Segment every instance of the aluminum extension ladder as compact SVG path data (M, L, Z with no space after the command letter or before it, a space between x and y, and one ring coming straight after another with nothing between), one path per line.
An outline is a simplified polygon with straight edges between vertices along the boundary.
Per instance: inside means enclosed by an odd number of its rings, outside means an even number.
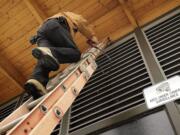
M94 48L90 48L86 53L85 52L82 59L76 64L72 64L63 71L63 75L59 78L60 80L57 85L54 89L44 96L34 101L33 102L32 98L28 100L10 115L6 118L0 123L0 134L15 135L49 135L60 121L65 113L72 104L75 99L78 95L97 67L95 60L100 53L101 53L99 49ZM109 38L108 40L102 42L102 43L98 44L98 48L103 49L108 44Z

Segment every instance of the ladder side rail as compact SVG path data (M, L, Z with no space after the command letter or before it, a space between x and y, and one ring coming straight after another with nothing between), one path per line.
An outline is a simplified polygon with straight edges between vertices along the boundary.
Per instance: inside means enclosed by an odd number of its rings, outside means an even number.
M12 121L16 120L17 119L23 115L28 113L29 112L29 108L28 110L27 105L33 100L31 99L28 100L24 103L12 113L8 116L0 123L0 127L2 127L11 122Z
M70 90L68 91L64 91L64 88L63 90L62 85L58 85L53 91L49 93L47 97L40 102L28 115L26 118L25 118L14 127L8 134L9 135L23 135L31 132L32 131L34 132L33 128L34 129L36 129L36 127L39 127L38 124L42 126L41 120L42 122L43 120L43 119L47 118L49 112L53 112L51 108L54 108L54 105L58 105L56 104L57 102L60 104L59 100L63 99L66 101L61 101L67 104L68 105L64 106L60 109L62 111L60 112L59 112L62 116L61 117L63 116L67 108L68 109L70 107L70 103L71 103L74 101L75 97L74 98L71 96L69 95L72 95L72 91L70 91L71 86L68 90ZM81 79L78 78L82 77L86 79L91 76L87 76L89 77L83 75L85 71L84 71L81 73L80 74L79 67L86 63L87 64L86 60L89 58L87 56L87 58L80 62L79 66L77 66L75 71L73 73L70 78L69 78L63 83L63 87L67 87L68 83L72 85L79 80L80 80L80 84L85 84L81 86L81 88L85 85L86 82ZM48 123L48 127L41 129L42 132L43 131L49 129L53 130L49 124L52 120L53 122L54 117L50 122L50 119L47 119L49 120L45 122ZM34 130L36 131L40 132L40 130ZM58 113L57 111L55 114L57 115ZM88 73L91 75L90 73L92 72ZM69 82L72 81L72 83ZM50 129L48 128L49 126L50 128ZM68 97L67 95L68 93ZM78 93L78 90L77 91ZM67 96L64 96L65 95Z
M62 118L65 113L71 105L80 92L84 86L86 84L87 80L85 73L82 73L79 77L63 96L51 109L47 114L36 126L33 130L32 129L31 135L35 135L39 134L48 135L52 132L54 128L59 122ZM87 70L90 76L93 75L91 74L95 71L90 65L88 70L87 68ZM59 111L58 115L57 112L55 111ZM46 130L41 130L44 129ZM47 122L48 120L48 124Z
M100 56L100 52L97 48L92 48L87 51L84 59L79 62L78 63L74 69L71 67L75 66L73 64L68 67L67 70L72 71L72 72L65 77L54 89L54 90L48 93L48 94L37 100L32 102L31 103L32 99L30 99L27 101L22 105L3 121L0 124L0 126L8 127L9 125L13 126L13 123L17 123L17 121L22 120L7 134L13 134L17 127L21 127L22 123L31 129L26 128L25 127L23 131L26 135L29 129L29 131L33 130L33 132L34 132L33 128L37 126L41 119L45 116L48 111L48 110L52 110L53 107L54 109L54 104L61 99L67 98L68 100L72 102L71 103L67 105L67 107L62 114L64 114L73 102L75 98L71 98L70 100L65 95L66 90L71 88L72 90L72 85L76 82L77 82L79 76L84 76L86 80L83 84L82 87L78 88L78 94L92 74L95 70L96 69L96 65L94 60L99 54ZM102 49L107 45L110 40L108 39L108 40L103 42L98 45L98 47ZM86 67L83 70L87 70L86 71L82 71L82 69L82 65ZM33 120L31 121L27 121L25 120L29 118ZM32 109L31 112L28 111ZM23 123L25 121L26 123ZM84 74L86 75L81 75ZM9 122L12 121L11 123ZM0 131L1 133L1 128ZM34 130L37 131L39 130Z

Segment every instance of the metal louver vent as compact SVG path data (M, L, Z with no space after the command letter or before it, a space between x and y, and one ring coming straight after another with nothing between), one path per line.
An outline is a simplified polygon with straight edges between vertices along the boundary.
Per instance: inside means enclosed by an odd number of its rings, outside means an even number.
M30 97L26 92L23 96L22 103L26 102Z
M17 106L18 103L21 97L22 96L18 96L18 97L8 103L4 106L3 105L0 109L0 121L1 121L9 115L20 106ZM26 94L21 95L23 96L22 99L21 104L22 104L30 98L28 94L24 93Z
M13 112L16 108L15 108L19 98L17 98L13 100L4 106L3 105L0 109L0 121L1 121Z
M53 135L58 135L60 131L59 132L60 128L60 124L58 124L54 129L52 133L50 134Z
M142 90L146 87L150 86L151 82L147 72L142 58L137 46L135 39L133 37L121 43L115 45L110 49L105 52L112 58L110 63L105 55L101 55L97 60L98 68L74 103L72 107L70 127L70 133L98 121L136 106L137 105L144 103L144 99L142 94Z
M151 27L144 31L150 43L164 71L167 78L171 77L175 75L180 75L180 12L159 23Z

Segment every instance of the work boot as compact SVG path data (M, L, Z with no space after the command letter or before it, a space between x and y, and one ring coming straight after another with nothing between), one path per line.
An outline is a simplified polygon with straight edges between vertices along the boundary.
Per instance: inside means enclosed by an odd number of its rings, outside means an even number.
M47 68L53 70L51 71L55 71L58 70L59 66L58 60L54 57L50 49L46 47L38 47L32 50L32 55L37 59L42 61L43 65Z
M25 83L24 88L30 96L31 94L33 98L33 99L37 99L42 96L46 94L47 92L45 88L39 81L34 79L31 79L29 80Z

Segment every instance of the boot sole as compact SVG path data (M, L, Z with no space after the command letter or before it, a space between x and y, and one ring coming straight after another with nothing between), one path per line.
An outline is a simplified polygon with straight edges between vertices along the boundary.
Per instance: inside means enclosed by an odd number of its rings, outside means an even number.
M59 66L55 60L50 56L48 55L44 55L41 50L35 48L35 49L32 50L32 54L35 58L39 60L40 59L42 59L45 65L49 65L50 68L54 71L58 70Z
M39 90L32 84L30 83L28 83L24 85L24 88L28 94L32 96L34 100L35 100L41 97L42 96L44 95L42 94L41 94Z

